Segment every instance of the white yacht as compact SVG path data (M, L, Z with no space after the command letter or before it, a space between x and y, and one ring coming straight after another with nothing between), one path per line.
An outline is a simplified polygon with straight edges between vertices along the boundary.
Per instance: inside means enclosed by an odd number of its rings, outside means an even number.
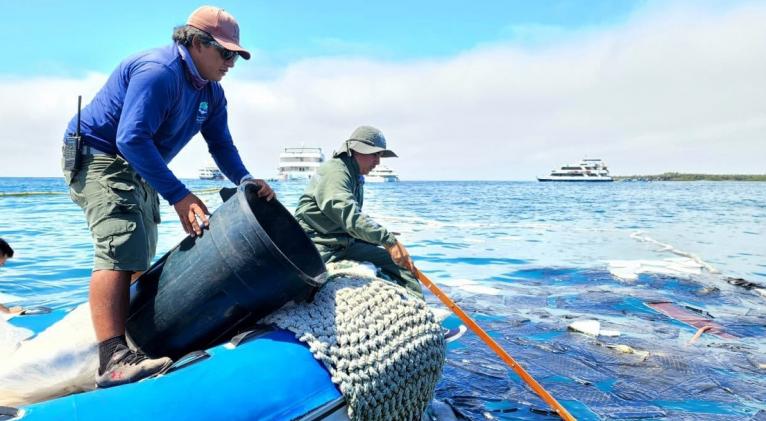
M199 179L204 180L223 180L225 177L221 171L212 162L206 166L199 169L198 175Z
M397 174L391 169L384 165L380 164L371 170L369 174L365 176L365 182L398 182L399 178Z
M585 158L577 164L570 164L562 166L561 168L552 170L549 176L537 177L538 181L544 182L551 181L584 182L611 182L613 180L609 173L607 166L601 159L589 159Z
M318 168L324 161L324 155L320 147L302 147L292 147L284 148L279 157L278 174L276 178L278 181L309 180L315 175Z

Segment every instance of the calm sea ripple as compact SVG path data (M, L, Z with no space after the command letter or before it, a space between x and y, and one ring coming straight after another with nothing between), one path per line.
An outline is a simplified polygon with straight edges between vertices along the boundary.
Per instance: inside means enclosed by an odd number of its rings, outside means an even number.
M754 289L731 284L730 277L766 286L766 182L650 182L583 183L477 182L407 182L366 185L364 210L395 233L408 248L419 268L437 282L482 324L580 419L596 419L600 417L741 419L766 410L766 387L762 383L766 330L764 298ZM71 202L61 178L0 178L0 235L16 249L16 255L0 272L0 302L30 306L70 307L86 300L93 246L81 210ZM546 406L471 333L450 345L444 376L436 395L471 419L550 419ZM669 301L705 312L739 338L735 342L706 334L697 348L684 345L696 329L648 308L651 301ZM183 239L183 231L172 207L163 202L158 256ZM567 324L582 318L595 319L623 334L617 339L592 338L567 332ZM194 180L185 181L213 210L222 202L214 190L228 183ZM281 202L292 211L304 187L301 183L272 183ZM618 344L649 352L629 355L613 351ZM453 315L444 323L459 325Z

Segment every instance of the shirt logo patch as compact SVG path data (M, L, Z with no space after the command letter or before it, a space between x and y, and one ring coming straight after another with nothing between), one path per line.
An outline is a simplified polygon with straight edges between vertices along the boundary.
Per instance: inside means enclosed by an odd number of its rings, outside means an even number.
M202 123L207 119L208 113L208 103L206 102L201 102L199 106L196 118L196 122L198 123Z

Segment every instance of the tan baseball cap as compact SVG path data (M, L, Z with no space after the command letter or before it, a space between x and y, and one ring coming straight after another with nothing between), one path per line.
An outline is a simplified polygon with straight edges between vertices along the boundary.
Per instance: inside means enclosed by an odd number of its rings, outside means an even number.
M198 8L188 17L187 24L203 31L211 35L220 45L229 50L236 52L246 60L250 60L251 54L239 45L239 27L237 22L233 16L221 8L206 5Z

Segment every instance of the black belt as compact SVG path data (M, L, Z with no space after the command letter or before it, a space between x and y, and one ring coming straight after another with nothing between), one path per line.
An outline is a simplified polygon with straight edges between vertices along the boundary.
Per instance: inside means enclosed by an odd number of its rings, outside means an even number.
M116 156L113 154L107 153L89 145L83 145L82 147L81 154L84 155L97 155L112 156Z

